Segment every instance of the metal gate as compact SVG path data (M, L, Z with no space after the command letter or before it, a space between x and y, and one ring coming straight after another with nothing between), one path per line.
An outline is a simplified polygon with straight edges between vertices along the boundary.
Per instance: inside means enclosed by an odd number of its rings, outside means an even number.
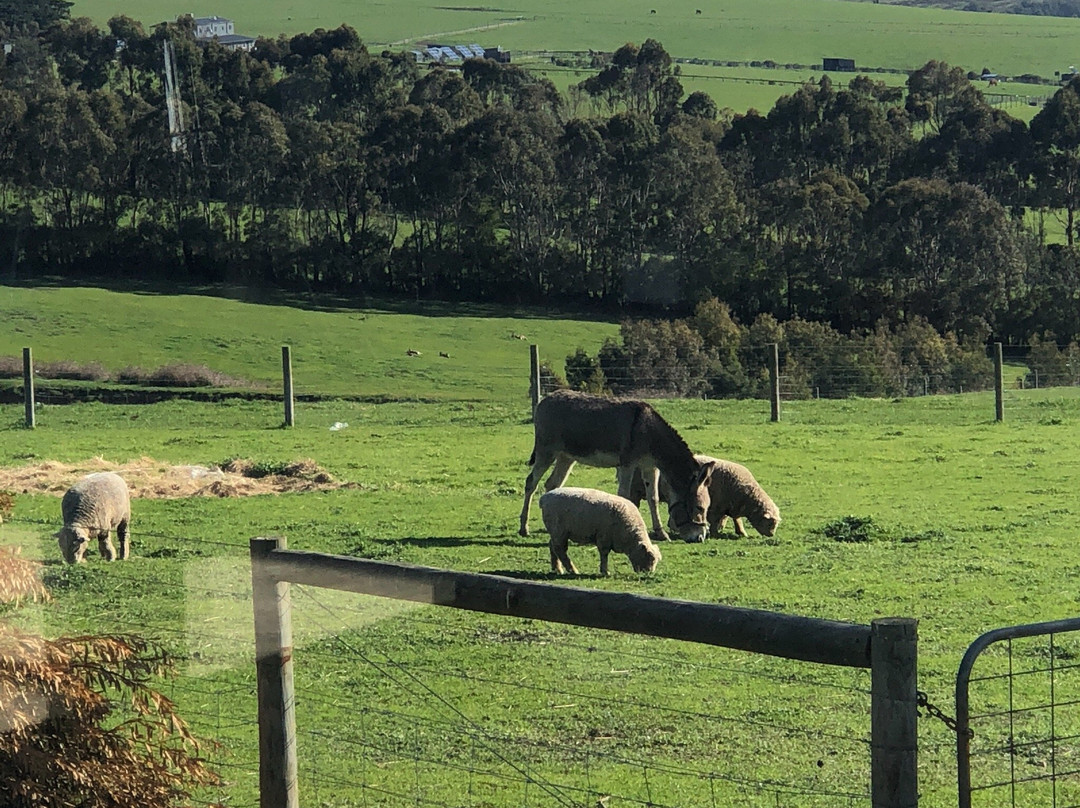
M1057 808L1080 805L1080 635L1062 636L1080 630L1080 618L1068 619L996 629L980 636L967 650L957 674L956 688L958 789L960 808L979 806L1051 806ZM978 660L979 673L973 672Z

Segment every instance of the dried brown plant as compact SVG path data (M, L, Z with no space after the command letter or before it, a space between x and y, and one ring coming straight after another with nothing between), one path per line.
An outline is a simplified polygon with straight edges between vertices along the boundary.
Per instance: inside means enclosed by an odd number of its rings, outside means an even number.
M200 753L201 747L169 699L151 686L152 681L173 671L173 664L165 650L139 636L101 635L45 639L0 621L0 773L0 805L16 808L55 808L78 805L82 808L172 808L191 803L193 789L220 783ZM11 603L27 597L48 597L37 576L39 566L20 557L16 551L0 552L0 599Z

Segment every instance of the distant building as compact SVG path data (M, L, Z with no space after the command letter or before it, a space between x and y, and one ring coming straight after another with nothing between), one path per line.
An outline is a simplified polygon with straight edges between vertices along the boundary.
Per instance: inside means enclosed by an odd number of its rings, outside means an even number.
M195 38L197 42L206 42L215 40L227 49L249 51L253 49L256 41L253 37L240 35L235 33L233 20L216 16L194 18L195 26Z
M856 72L855 60L847 58L824 57L822 70L829 72Z
M489 59L502 63L507 63L511 61L510 53L499 47L485 48L477 44L442 45L437 43L429 43L420 48L409 51L418 62L426 63L459 64L467 59Z

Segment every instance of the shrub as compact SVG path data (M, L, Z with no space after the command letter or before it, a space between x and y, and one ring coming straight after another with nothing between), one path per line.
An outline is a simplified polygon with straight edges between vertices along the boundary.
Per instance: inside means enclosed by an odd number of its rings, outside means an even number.
M567 383L552 367L549 360L541 360L539 371L540 378L541 394L544 395L559 389L564 389L568 387Z
M579 347L576 352L566 358L566 377L567 383L572 389L595 394L602 394L608 391L608 387L605 376L598 359L590 357L584 349Z
M138 367L128 366L117 373L117 382L148 386L197 387L232 387L251 386L247 382L213 370L205 366L185 363L173 363L148 371Z
M56 379L63 379L85 381L107 381L111 380L111 374L100 363L94 362L86 364L80 364L67 360L52 362L35 365L35 371L41 378Z
M1033 387L1044 387L1070 385L1074 383L1074 376L1069 364L1070 352L1068 348L1062 352L1055 343L1051 334L1046 333L1041 340L1037 334L1031 338L1027 362L1031 370L1027 378L1027 385Z

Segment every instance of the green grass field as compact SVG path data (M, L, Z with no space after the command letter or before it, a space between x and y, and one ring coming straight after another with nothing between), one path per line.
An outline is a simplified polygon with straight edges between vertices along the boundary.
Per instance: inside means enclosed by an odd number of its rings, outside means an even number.
M228 784L205 797L235 806L257 805L257 758L248 538L282 534L294 548L553 581L537 508L528 540L515 534L530 442L526 349L506 334L520 327L557 359L581 345L592 352L617 326L515 312L304 310L208 297L4 287L0 317L22 329L0 343L1 356L28 342L42 359L159 363L178 357L272 384L280 342L292 342L305 359L304 384L317 391L360 391L392 400L384 404L336 400L299 403L296 428L282 429L279 402L42 406L35 431L23 429L21 405L0 406L0 471L101 458L116 464L148 457L162 465L209 466L237 456L272 465L310 457L347 488L246 497L145 498L134 501L134 557L126 563L63 566L51 534L59 525L58 493L17 493L13 517L0 527L0 541L44 562L53 602L21 607L12 618L45 634L134 630L156 637L179 657L180 676L164 685L200 735L222 742L212 754ZM301 805L409 805L855 805L868 803L868 674L702 647L295 587L293 592ZM919 619L919 688L951 715L954 675L967 644L994 627L1075 616L1080 555L1075 540L1075 492L1080 484L1080 391L1008 391L1005 423L994 423L992 393L906 399L785 402L781 422L773 424L762 401L657 401L656 406L695 449L746 463L782 509L778 536L667 544L655 575L636 576L622 556L613 557L611 578L598 578L596 552L570 550L584 574L565 583L862 623L887 615ZM921 805L955 805L954 737L942 722L927 718L919 727ZM1036 742L1016 761L1021 776L1046 772L1050 750ZM612 490L612 471L577 468L570 482ZM1008 764L988 754L978 759L983 783L1008 774ZM1044 647L1016 645L1018 663L1046 662ZM979 703L1000 706L1006 697L1001 684L985 683ZM849 517L871 521L864 534L830 534ZM472 348L467 370L436 358L445 344L453 357ZM415 343L431 365L407 367L403 350ZM1080 649L1071 635L1058 635L1056 648L1065 660ZM1078 717L1060 712L1055 732L1075 735ZM1076 751L1061 743L1053 765L1072 765ZM1023 728L1033 742L1048 730L1040 717ZM1061 672L1058 699L1076 686ZM979 726L976 747L992 737Z
M500 45L513 51L614 49L625 43L657 38L674 57L743 61L771 59L779 63L816 64L826 55L854 58L858 67L916 68L935 58L976 72L985 66L1004 75L1031 73L1049 78L1077 60L1076 42L1080 20L1059 18L960 12L831 0L727 0L723 3L685 0L656 5L652 0L559 2L505 7L434 5L416 0L358 4L337 0L305 5L288 0L255 3L250 0L220 0L211 8L191 10L197 14L215 14L234 19L237 31L252 35L294 34L348 23L373 47L403 47L423 41L475 41L486 46ZM89 16L102 26L113 15L124 14L150 25L174 18L181 11L154 0L75 0L72 16Z

